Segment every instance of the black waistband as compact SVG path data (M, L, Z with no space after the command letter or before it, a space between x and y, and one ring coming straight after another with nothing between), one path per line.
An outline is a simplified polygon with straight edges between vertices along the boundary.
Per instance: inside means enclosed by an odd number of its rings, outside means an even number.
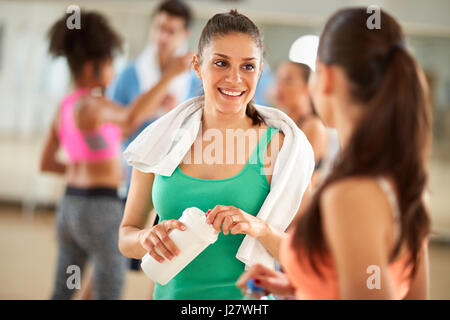
M70 186L67 186L65 192L66 195L79 196L89 197L104 196L109 197L118 198L118 193L116 188L102 187L83 188Z

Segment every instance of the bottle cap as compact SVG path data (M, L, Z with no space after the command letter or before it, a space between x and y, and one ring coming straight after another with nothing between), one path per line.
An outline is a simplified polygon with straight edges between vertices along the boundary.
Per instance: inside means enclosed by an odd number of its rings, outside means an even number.
M204 212L198 208L194 207L191 207L184 210L183 213L182 218L179 220L184 223L186 227L191 229L196 235L205 241L209 243L213 243L217 240L219 232L215 230L213 226L206 223L206 216Z
M252 278L247 281L247 286L248 290L249 290L253 292L265 292L265 290L264 289L260 287L255 284L254 279L253 280Z

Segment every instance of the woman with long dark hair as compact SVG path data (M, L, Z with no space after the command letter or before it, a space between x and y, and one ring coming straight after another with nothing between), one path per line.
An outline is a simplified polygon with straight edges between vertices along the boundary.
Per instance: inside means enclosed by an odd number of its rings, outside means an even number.
M314 195L308 208L297 221L294 229L282 243L281 262L286 274L269 270L261 266L255 266L241 277L237 285L244 288L246 278L255 278L258 284L279 295L295 294L298 299L427 299L428 276L427 238L430 230L430 221L424 198L427 181L427 159L429 148L431 118L426 81L423 72L406 48L404 35L399 24L387 12L381 11L381 29L370 30L366 26L367 14L365 8L349 8L338 11L327 22L320 38L316 72L310 84L311 93L318 113L324 123L337 129L342 150L333 170Z

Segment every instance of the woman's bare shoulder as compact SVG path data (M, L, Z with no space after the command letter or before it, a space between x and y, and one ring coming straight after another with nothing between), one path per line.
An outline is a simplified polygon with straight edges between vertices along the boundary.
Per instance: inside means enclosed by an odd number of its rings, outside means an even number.
M321 121L319 117L315 116L311 116L304 122L301 129L306 133L306 132L310 133L314 133L314 134L326 132L326 128L322 121Z
M392 247L392 218L388 201L382 190L378 185L375 177L353 177L346 178L332 184L326 188L320 200L321 214L323 222L325 238L329 247L340 251L349 249L356 250L366 250L373 249L375 253L381 253L387 256L389 251Z
M324 220L328 220L336 222L338 220L343 223L354 224L361 224L369 226L373 226L378 225L383 226L391 221L388 214L381 214L384 212L389 212L390 208L389 203L383 191L378 184L376 177L370 177L356 176L342 179L331 184L325 188L320 200L321 210Z
M321 203L325 205L332 204L338 199L340 203L342 199L359 202L358 200L362 197L365 201L376 198L382 195L382 190L378 187L377 177L365 176L354 176L352 177L347 177L331 183L323 192L321 199Z

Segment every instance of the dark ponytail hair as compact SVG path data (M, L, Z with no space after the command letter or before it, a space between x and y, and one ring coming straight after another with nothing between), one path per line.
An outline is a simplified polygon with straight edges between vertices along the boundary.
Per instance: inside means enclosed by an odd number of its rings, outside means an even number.
M316 259L323 259L327 250L322 229L320 200L324 190L333 183L347 177L388 175L394 179L401 215L401 236L390 257L391 262L397 257L402 244L406 243L412 257L408 263L413 266L411 276L415 273L419 254L423 241L430 233L430 220L424 201L424 194L428 176L426 162L428 153L431 128L431 115L426 82L422 71L406 48L404 36L400 26L387 12L381 11L381 29L369 30L366 26L367 14L365 8L350 8L338 11L327 22L320 38L318 53L318 60L327 65L337 65L343 69L350 82L351 97L363 105L366 111L330 174L316 192L308 209L298 221L292 245L297 250L304 248L314 271L321 276Z
M201 61L203 50L214 38L224 36L233 33L240 33L248 35L255 43L263 54L263 42L262 37L256 25L247 17L241 14L236 10L230 10L229 12L216 14L210 19L208 21L202 31L198 45L198 56ZM256 109L252 101L250 101L247 106L246 111L246 115L252 119L254 125L260 125L265 122L263 118Z
M80 73L84 64L89 61L94 61L94 69L99 69L99 65L107 59L112 58L116 50L121 50L122 40L109 25L105 17L95 12L89 12L80 10L80 29L70 29L66 26L66 22L71 14L66 14L53 24L48 32L48 36L50 40L49 51L54 57L62 56L67 58L68 64L73 77L77 77Z

